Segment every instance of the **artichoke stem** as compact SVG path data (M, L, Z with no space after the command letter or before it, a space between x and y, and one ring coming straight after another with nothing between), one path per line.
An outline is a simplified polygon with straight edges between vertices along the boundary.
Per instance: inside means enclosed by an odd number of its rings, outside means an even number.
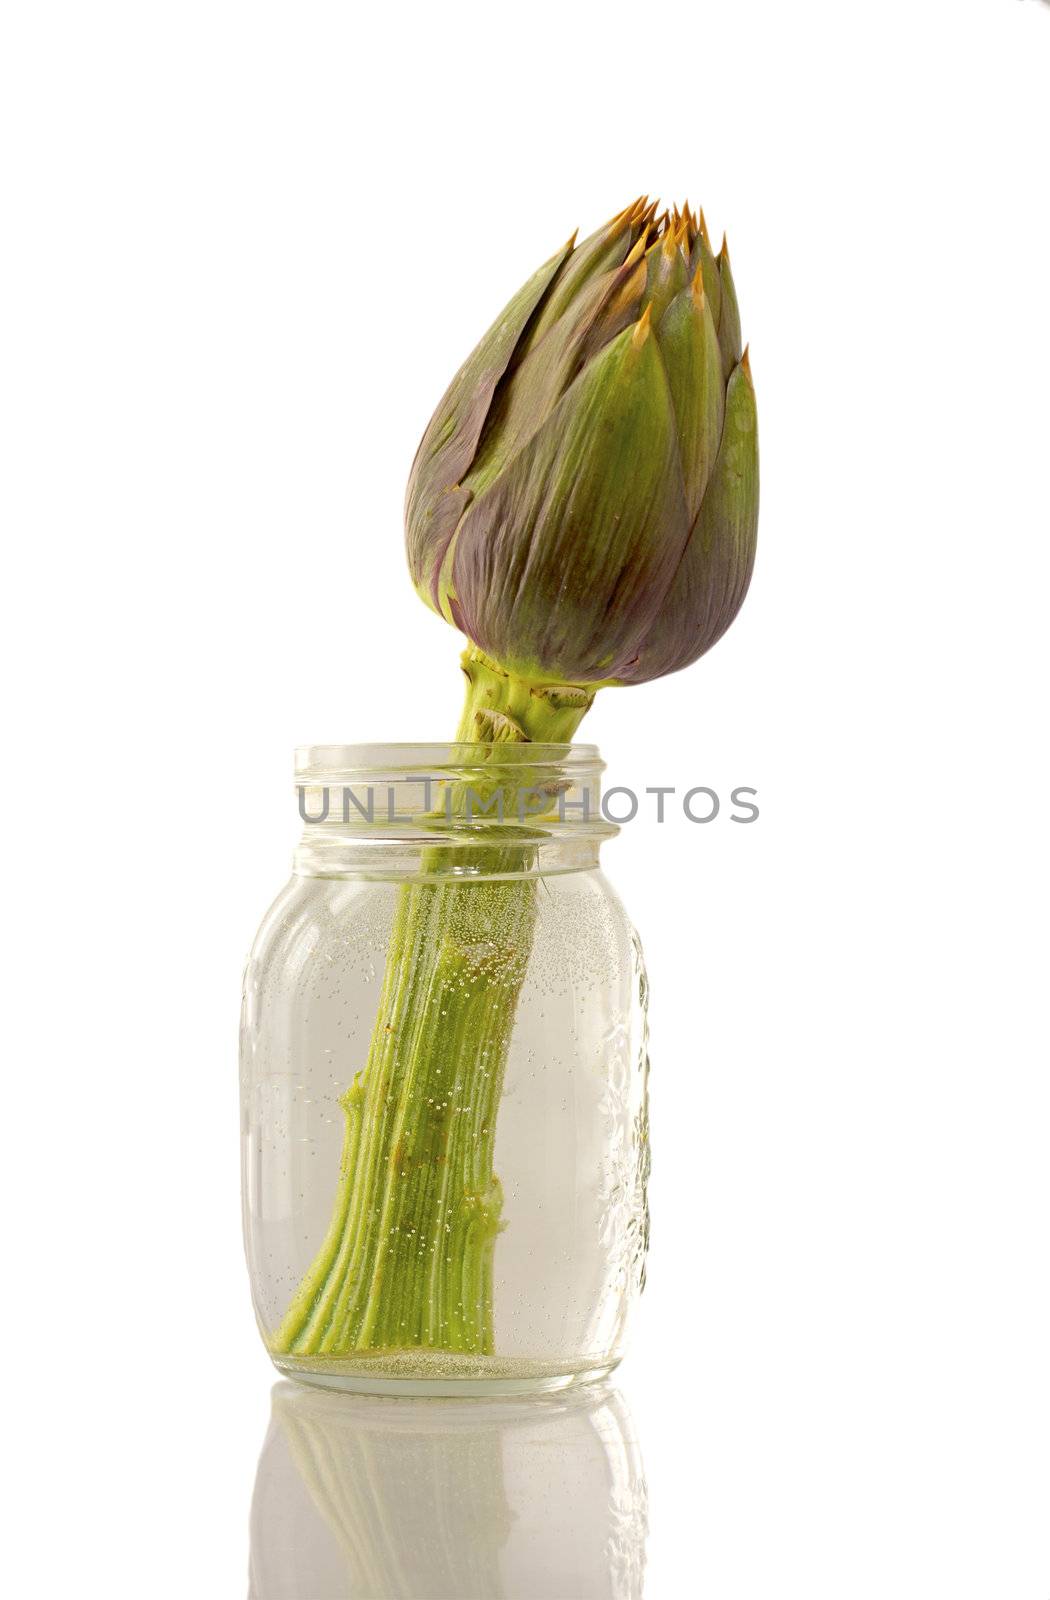
M481 876L474 882L457 882L451 874L468 860L463 847L431 846L423 856L421 881L401 886L379 1008L366 1066L340 1100L347 1122L330 1227L270 1343L275 1355L348 1358L356 1352L420 1347L481 1355L494 1353L494 1250L502 1222L502 1191L494 1167L496 1124L517 1004L532 944L535 922L534 846L513 838L490 839L465 847ZM469 690L456 742L567 744L593 701L595 689L515 676L471 646L462 659ZM505 787L506 816L514 817L518 789L513 781ZM465 806L468 784L454 786L453 807Z
M571 742L578 725L593 703L595 688L540 679L534 680L513 674L471 645L464 651L461 661L467 684L465 704L456 737L457 742L474 743L527 742L561 744Z

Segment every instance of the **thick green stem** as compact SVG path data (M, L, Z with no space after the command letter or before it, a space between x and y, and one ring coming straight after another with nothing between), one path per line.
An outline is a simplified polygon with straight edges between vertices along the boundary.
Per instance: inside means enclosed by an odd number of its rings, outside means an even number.
M424 852L420 880L404 884L399 895L376 1023L365 1067L341 1099L347 1121L332 1217L326 1236L271 1342L275 1353L345 1357L362 1350L424 1348L487 1354L493 1351L492 1259L501 1222L502 1192L493 1165L497 1116L517 1003L531 949L535 916L534 848L510 826L493 841L463 846L434 845ZM469 687L458 739L476 746L470 764L482 770L495 745L569 742L594 694L577 686L537 684L513 677L471 648L462 660ZM475 801L500 804L511 822L523 787L501 759L488 779L472 775L468 790ZM454 818L470 805L467 783L456 784L449 809ZM465 865L479 872L475 881L462 881Z
M474 647L468 647L460 660L467 682L466 698L457 736L459 742L501 743L505 742L567 744L571 741L580 722L593 702L595 688L529 680L508 673Z

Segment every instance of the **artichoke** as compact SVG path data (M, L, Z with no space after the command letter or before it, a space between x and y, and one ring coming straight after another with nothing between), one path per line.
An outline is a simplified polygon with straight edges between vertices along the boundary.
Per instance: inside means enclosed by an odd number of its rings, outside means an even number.
M657 217L655 206L639 200L578 246L571 239L520 290L454 379L425 433L411 472L406 509L408 555L414 582L427 603L466 634L467 699L456 740L474 744L462 782L449 783L444 813L427 813L428 829L447 817L414 876L400 886L380 1004L366 1064L340 1099L347 1121L331 1224L270 1343L274 1352L293 1361L404 1350L494 1354L494 1251L505 1221L493 1144L519 996L536 932L537 848L564 785L534 745L569 741L600 685L643 682L688 665L720 638L742 604L753 566L758 506L757 432L754 394L725 243L716 257L703 220L685 207ZM498 806L495 826L474 824L471 797Z
M758 465L755 397L726 244L714 255L703 216L686 206L657 216L655 205L639 199L578 246L571 238L518 292L454 378L424 434L411 471L406 500L407 553L413 580L423 599L471 640L470 660L530 685L596 686L643 682L687 666L712 646L731 624L747 592L755 554L758 506Z

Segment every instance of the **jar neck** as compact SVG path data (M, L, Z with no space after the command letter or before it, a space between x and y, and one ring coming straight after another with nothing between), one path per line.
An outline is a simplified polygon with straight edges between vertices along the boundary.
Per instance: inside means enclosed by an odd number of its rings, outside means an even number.
M317 826L305 831L294 854L294 872L301 877L341 877L379 881L398 879L417 881L486 881L543 877L596 869L599 864L599 842L595 840L561 839L514 846L474 840L427 842L349 836L344 830Z
M385 878L520 878L594 868L602 841L619 831L602 816L600 794L601 759L593 746L516 743L306 747L297 752L296 773L299 812L304 827L294 866L299 875Z

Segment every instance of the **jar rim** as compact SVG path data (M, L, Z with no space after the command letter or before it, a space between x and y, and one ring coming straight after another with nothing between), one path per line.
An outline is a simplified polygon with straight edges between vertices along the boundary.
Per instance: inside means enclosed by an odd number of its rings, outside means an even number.
M409 774L418 771L446 771L554 766L564 770L594 774L604 769L598 747L593 744L443 742L390 741L381 743L300 745L295 750L295 778L315 781L376 772Z

